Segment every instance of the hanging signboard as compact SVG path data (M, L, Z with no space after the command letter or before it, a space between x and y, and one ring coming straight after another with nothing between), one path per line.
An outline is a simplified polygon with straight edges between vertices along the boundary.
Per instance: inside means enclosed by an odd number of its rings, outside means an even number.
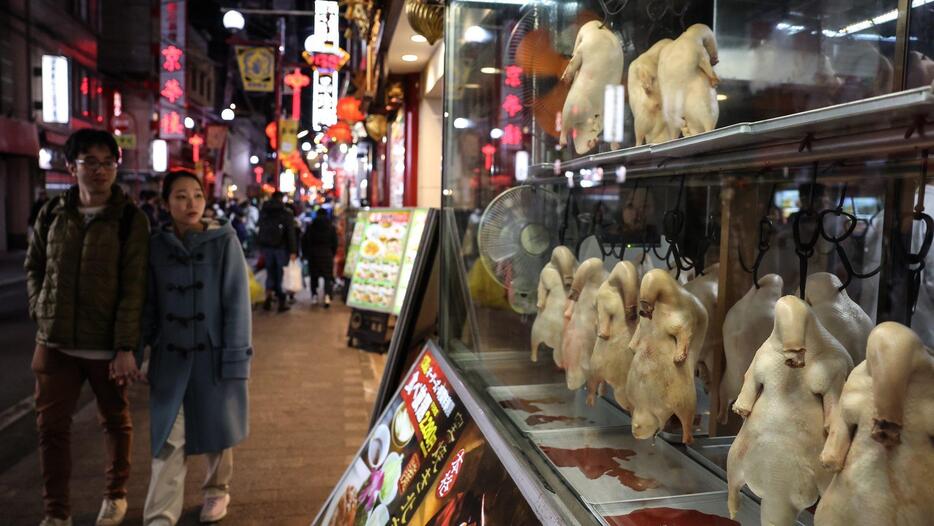
M68 123L70 118L69 94L70 90L70 80L68 59L63 56L43 55L41 64L42 78L42 121L48 123Z
M298 129L298 121L291 119L280 119L278 129L278 154L280 158L286 157L298 150L298 141L297 137Z
M210 150L218 150L224 147L227 136L227 126L218 124L211 124L206 127L206 147Z
M159 136L164 139L184 139L186 135L184 125L186 102L185 66L186 62L185 52L186 42L186 2L183 0L163 1L161 5L159 62L160 66L159 100L160 130Z
M315 68L312 74L312 89L313 95L312 118L312 126L315 131L319 131L337 122L336 110L339 93L339 77L336 68L331 71ZM307 50L311 53L328 53L340 50L339 36L339 20L340 15L338 2L329 0L316 0L314 6L315 13L314 24L314 31L309 40Z
M250 92L273 92L275 79L275 58L271 48L259 47L236 46L236 54L244 90Z
M494 525L526 526L541 524L537 517L445 373L433 344L423 349L347 471L311 525L318 526L354 524L402 526Z

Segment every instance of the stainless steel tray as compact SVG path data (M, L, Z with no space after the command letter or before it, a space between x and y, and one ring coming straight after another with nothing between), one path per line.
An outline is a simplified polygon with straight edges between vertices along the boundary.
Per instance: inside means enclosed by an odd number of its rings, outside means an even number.
M468 360L457 364L466 371L473 373L480 377L484 385L490 386L511 385L527 385L560 383L565 381L565 375L563 371L557 368L551 358L539 356L539 362L531 362L529 354L511 353L496 353L492 359L486 357L486 353L480 354L481 358L476 360Z
M679 496L640 501L597 505L593 506L598 518L607 526L630 526L649 523L656 524L689 524L702 524L706 526L760 526L760 509L758 504L746 496L741 494L740 506L735 520L730 521L727 505L726 495L721 493L699 495ZM690 511L696 512L687 516Z
M599 396L593 408L586 405L587 392L582 389L570 392L564 383L538 385L502 386L489 387L487 391L522 432L529 433L534 431L578 428L587 427L608 427L630 425L630 419L628 415Z
M663 440L641 441L632 437L629 427L614 428L590 428L556 431L537 431L528 435L542 454L584 501L593 504L606 504L631 501L641 501L672 496L717 493L725 500L726 484Z

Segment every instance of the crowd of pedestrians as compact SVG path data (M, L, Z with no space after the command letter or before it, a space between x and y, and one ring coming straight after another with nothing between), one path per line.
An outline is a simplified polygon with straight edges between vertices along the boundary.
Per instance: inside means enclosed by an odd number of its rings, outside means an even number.
M333 265L338 239L326 210L318 210L309 221L305 210L294 210L277 191L261 206L254 200L210 203L200 178L188 171L172 171L165 176L160 191L141 191L138 205L115 183L120 154L112 135L104 131L88 129L73 133L65 145L67 167L78 183L65 193L49 198L43 194L32 209L30 242L26 260L29 313L38 326L32 369L36 378L36 407L45 514L41 526L70 526L71 422L82 386L89 382L95 396L109 456L106 472L106 489L96 525L115 526L123 521L127 508L127 491L133 430L128 400L128 386L136 381L149 385L152 470L144 507L144 525L175 525L182 512L186 457L204 454L209 470L203 488L202 522L215 522L225 517L230 501L229 486L233 470L233 448L248 435L248 382L252 351L249 255L256 257L255 265L266 269L265 309L289 310L288 294L282 283L286 268L303 260L314 291L323 280L317 299L327 308L333 288Z

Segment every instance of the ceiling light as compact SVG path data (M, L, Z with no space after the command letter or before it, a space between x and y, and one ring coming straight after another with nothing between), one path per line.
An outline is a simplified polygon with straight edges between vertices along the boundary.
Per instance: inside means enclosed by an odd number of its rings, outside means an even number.
M477 43L483 43L490 39L490 33L481 27L475 25L467 28L464 34L464 39L466 42Z
M186 129L193 129L195 126L195 120L190 117L185 117L184 121L184 125Z
M229 107L231 110L235 110L236 108L236 104L232 102L231 102L229 106Z
M258 156L254 155L251 155L249 159L251 164L255 164L254 165L259 163L259 160Z
M239 30L243 29L245 22L244 16L239 11L233 10L229 10L224 15L222 20L225 28L232 30Z
M233 110L229 108L225 108L221 113L221 118L226 121L230 121L234 119L235 118L235 114Z
M480 71L485 74L498 74L500 73L500 69L493 67L482 67Z
M426 37L420 34L413 34L410 38L411 41L417 43L425 43L428 41Z
M716 99L718 101L724 101L728 99L728 96L725 94L717 94Z
M419 59L416 55L412 54L406 54L401 56L401 60L404 62L415 62Z
M471 124L470 120L463 118L456 118L453 122L454 128L459 129L463 129L468 128Z
M490 132L490 137L493 139L497 139L501 138L504 134L503 130L498 128L493 128Z

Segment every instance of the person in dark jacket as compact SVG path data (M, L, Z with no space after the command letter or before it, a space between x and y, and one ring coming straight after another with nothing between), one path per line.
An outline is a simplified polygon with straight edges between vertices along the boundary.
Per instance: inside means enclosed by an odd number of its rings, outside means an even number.
M334 259L338 246L338 239L336 230L327 216L323 211L319 211L315 218L307 227L301 241L302 255L307 263L312 295L312 303L315 303L315 293L318 289L319 277L324 279L324 290L322 295L317 297L317 303L323 303L325 308L329 308L330 304L333 285L333 273Z
M279 313L289 310L285 293L282 288L283 270L286 265L297 258L297 240L294 217L290 208L285 206L282 192L273 192L269 200L263 205L258 224L259 229L257 237L257 243L263 254L267 273L266 282L267 296L263 306L264 310L270 310L273 293L277 297Z
M68 169L77 180L76 186L49 201L38 214L25 261L30 316L38 325L32 368L36 377L35 400L39 441L39 456L43 479L45 514L42 526L71 526L69 495L71 463L70 427L83 384L89 383L96 398L100 421L106 434L109 457L106 494L96 524L100 526L120 525L127 509L126 486L129 474L132 431L126 384L142 378L132 352L139 343L141 313L145 297L149 243L148 220L115 183L120 150L112 136L103 130L84 129L73 133L64 146Z
M176 524L182 512L186 456L205 454L208 468L203 486L204 498L200 519L202 523L219 521L226 515L230 500L229 489L233 468L233 447L248 435L248 380L252 355L251 312L247 266L239 241L227 219L203 219L206 202L200 180L192 172L172 171L164 179L163 198L170 208L172 222L154 233L150 243L149 294L143 318L142 342L152 349L149 369L152 473L144 511L144 526L170 526Z

